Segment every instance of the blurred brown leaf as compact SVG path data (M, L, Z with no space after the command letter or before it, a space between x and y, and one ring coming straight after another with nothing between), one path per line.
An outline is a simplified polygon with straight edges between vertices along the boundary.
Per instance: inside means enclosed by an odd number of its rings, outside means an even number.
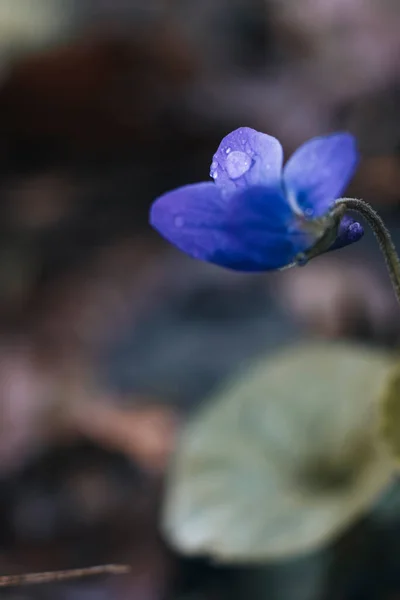
M135 139L146 141L159 138L164 122L163 115L172 98L178 99L179 89L192 77L194 66L190 50L177 31L165 26L158 26L140 34L133 32L130 37L96 31L85 35L70 44L27 57L13 68L0 89L0 132L4 143L6 138L11 144L44 141L57 149L64 144L72 150L79 153L84 149L97 152L114 148L116 144L132 143Z
M84 403L76 403L73 408L72 417L72 427L76 428L76 432L86 437L105 448L120 452L131 458L143 468L152 472L163 472L175 444L178 422L178 415L171 408L157 404L140 406L124 409L109 402L88 402Z

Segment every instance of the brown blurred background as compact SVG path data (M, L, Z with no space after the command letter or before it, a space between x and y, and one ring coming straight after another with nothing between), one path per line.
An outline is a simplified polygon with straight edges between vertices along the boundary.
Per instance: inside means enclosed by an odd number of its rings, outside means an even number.
M222 568L177 556L161 538L157 521L165 469L179 426L210 390L248 359L300 336L360 338L374 345L396 346L400 331L397 307L371 234L356 246L316 260L305 269L264 276L243 276L192 261L171 248L148 227L147 214L152 199L169 188L207 178L212 155L224 134L243 124L279 137L287 154L311 136L345 128L357 136L363 159L349 193L372 203L386 219L396 242L400 244L400 3L396 0L15 0L0 0L0 574L83 566L105 562L128 562L133 568L131 576L0 591L0 598L149 600L198 598L202 600L247 597L300 598L289 591L273 597L270 582L275 573ZM400 596L398 516L385 527L364 526L330 554L336 565L335 576L303 598L388 599ZM376 561L385 546L391 560Z

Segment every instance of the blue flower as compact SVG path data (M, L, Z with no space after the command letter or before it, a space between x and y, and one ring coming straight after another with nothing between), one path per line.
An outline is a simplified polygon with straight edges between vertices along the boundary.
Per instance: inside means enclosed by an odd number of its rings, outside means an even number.
M223 139L212 161L210 175L214 181L187 185L163 194L151 206L150 223L165 238L184 252L195 258L240 271L261 271L279 269L296 262L300 263L322 252L342 247L360 239L364 233L361 225L342 212L334 217L332 211L334 202L344 191L355 171L358 161L358 155L353 135L341 133L315 138L303 144L292 156L282 170L283 152L278 139L243 126L232 132Z

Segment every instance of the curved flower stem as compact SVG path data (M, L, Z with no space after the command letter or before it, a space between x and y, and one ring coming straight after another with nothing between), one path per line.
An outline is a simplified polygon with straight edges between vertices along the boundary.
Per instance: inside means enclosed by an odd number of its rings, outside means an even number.
M349 210L355 211L362 215L368 223L373 231L386 262L392 285L397 299L400 305L400 260L390 234L381 218L373 208L367 203L361 200L352 198L339 198L334 205L338 206L343 205Z

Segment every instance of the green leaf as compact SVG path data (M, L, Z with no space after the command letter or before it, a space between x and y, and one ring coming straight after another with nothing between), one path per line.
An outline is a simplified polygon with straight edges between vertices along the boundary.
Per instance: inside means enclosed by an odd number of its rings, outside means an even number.
M358 345L312 342L287 349L274 357L268 357L227 385L212 398L184 430L172 463L167 483L162 526L172 545L186 554L205 554L224 562L257 562L286 557L309 551L329 542L368 508L390 479L394 465L379 437L377 401L391 366L391 357L383 351L370 350Z
M380 417L381 433L383 441L385 442L390 453L396 462L400 463L400 362L397 362L390 373L385 387L381 396L380 413Z

